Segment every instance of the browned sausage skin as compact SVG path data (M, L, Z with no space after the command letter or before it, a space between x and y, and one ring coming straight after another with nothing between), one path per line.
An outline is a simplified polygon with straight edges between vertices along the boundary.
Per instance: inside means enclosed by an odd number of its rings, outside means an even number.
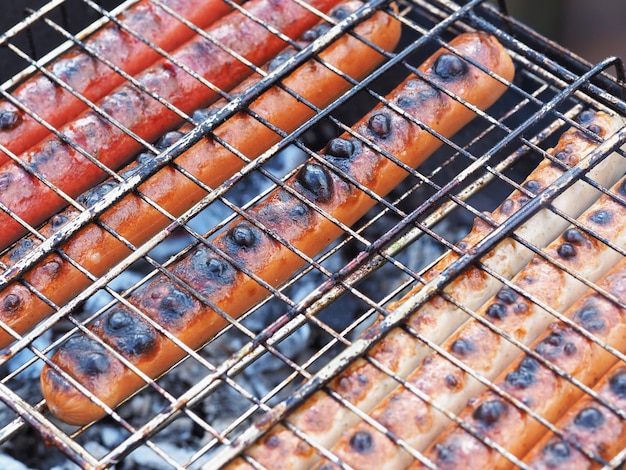
M626 246L626 227L622 222L626 216L626 207L614 195L621 191L623 180L605 194L578 218L579 225L598 235L598 240L580 229L574 238L570 228L532 259L529 264L512 279L511 286L505 286L488 302L475 313L487 323L471 318L446 339L440 349L463 364L463 369L443 354L431 353L407 378L407 383L430 398L429 403L408 387L399 386L371 411L369 416L418 451L423 451L449 423L448 418L431 404L431 400L452 413L459 413L470 399L483 391L486 386L473 375L492 380L519 354L519 349L505 334L527 346L545 330L554 317L547 309L564 312L586 291L586 285L562 269L565 268L594 283L622 259L621 254L600 240L605 240L619 247ZM375 453L377 468L397 468L409 465L412 457L388 437L364 421L360 421L357 425L346 431L332 451L339 459L357 468L374 468L368 457ZM474 467L470 446L442 450L439 464L448 468L457 468L457 462L462 461L467 468L484 468L484 462ZM353 445L367 441L367 447Z
M594 388L601 402L586 394L555 424L564 436L560 438L549 432L531 451L523 460L530 468L540 470L557 468L563 470L588 470L602 467L623 451L626 445L626 421L623 416L626 411L626 366L620 361L610 370ZM615 409L621 411L621 416L613 411Z
M379 195L385 195L407 175L406 169L347 134L339 138L350 143L351 152L326 153L321 160L310 159L286 185L345 224L352 224L375 204L371 197L353 186L326 165L335 165ZM163 275L132 295L130 301L191 348L198 348L226 323L224 318ZM211 304L233 317L238 316L268 293L265 288L203 245L171 269L174 274L210 299ZM278 189L246 213L248 217L262 224L308 256L313 256L343 232L336 224L284 189ZM79 345L64 345L52 359L56 366L70 374L110 406L114 406L143 385L143 381L96 341L85 336L71 341ZM271 285L279 285L306 262L301 257L247 220L242 218L235 221L212 241L211 245ZM411 167L416 166L441 144L439 140L402 115L396 113L381 104L356 124L353 129ZM451 135L475 116L474 112L445 93L437 92L429 83L411 76L387 98L443 135ZM430 79L480 108L487 108L505 91L506 85L444 49L435 53L421 68ZM42 389L49 407L58 417L70 423L81 424L102 416L104 411L72 386L54 368L47 366L41 374ZM451 45L508 81L514 76L512 60L493 37L482 33L471 33L457 37ZM184 355L177 345L157 334L153 344L142 346L143 354L128 354L128 359L146 374L153 377L164 371ZM111 346L134 336L123 330L107 328L109 313L94 324L93 331ZM110 312L123 310L122 316L134 315L127 309L116 307ZM135 351L133 347L118 346L123 350ZM326 151L337 148L331 143ZM384 126L373 124L380 120Z
M157 51L138 38L140 36L166 51L172 51L194 35L194 31L162 8L147 0L142 0L117 17L124 30L112 22L85 40L85 45L90 51L94 51L131 76L139 73L161 57ZM98 100L123 83L124 78L103 62L95 59L86 51L75 47L47 67L51 74L92 102ZM40 72L26 81L10 94L15 100L52 126L58 128L73 118L87 107L84 103ZM37 143L49 134L48 130L28 114L5 99L0 104L0 145L18 155ZM231 6L222 0L163 0L163 5L170 8L178 15L200 28L204 28L231 10ZM0 165L10 160L0 149ZM48 98L42 101L42 95Z
M362 40L368 40L386 50L393 50L400 36L400 24L385 12L379 12L353 30L362 39L349 35L343 36L320 55L320 59L358 80L383 59L383 55ZM101 276L130 253L130 249L99 225L90 224L62 246L64 253L94 276ZM122 236L135 246L139 246L172 222L135 194L130 194L100 217L99 221ZM178 157L175 163L211 188L217 187L244 166L244 160L213 139L206 138ZM76 268L56 254L46 257L22 278L57 305L63 305L90 284L90 280ZM207 194L202 188L174 168L166 167L139 187L141 193L176 218ZM349 81L317 61L310 61L282 81L284 86L314 106L325 107L349 86ZM248 158L253 159L279 140L280 135L248 113L241 112L213 131L215 135ZM51 312L51 308L20 282L14 282L0 292L0 320L22 335ZM280 87L274 87L249 106L253 113L288 133L314 114L314 110ZM25 256L31 248L39 244L38 238L30 237L21 240L0 259L9 266ZM75 209L55 215L39 232L50 237L65 223L77 214ZM79 201L87 206L100 195L112 187L110 180L80 196ZM362 6L362 2L351 0L331 10L330 14L338 19ZM181 135L177 130L161 138L157 146L166 146ZM193 118L201 119L223 104L221 100L214 108L197 110ZM252 86L259 79L250 77L232 92L237 93ZM267 65L269 69L292 53L294 49L287 49ZM328 25L323 23L303 35L311 40ZM3 330L0 334L0 347L5 347L14 338ZM134 164L124 172L133 172Z
M495 382L501 390L510 395L549 422L555 422L569 406L583 395L582 389L572 382L551 370L530 355L525 355L509 366ZM523 457L548 429L529 414L518 408L494 391L489 390L472 400L459 416L467 424L480 430L481 435L491 439L519 458ZM614 355L570 326L560 323L553 323L533 344L533 350L541 357L558 368L560 372L587 386L592 386L619 360ZM620 351L626 351L626 310L599 292L592 289L568 310L565 315L601 341ZM486 465L490 468L510 468L512 463L496 451L463 431L460 427L454 426L445 431L430 447L425 456L437 464L446 467L449 463L440 463L441 455L448 455L443 449L466 448L462 455L471 460L473 466ZM618 301L626 302L626 260L623 260L598 282L598 288L615 296ZM575 246L583 241L578 232L573 229L566 234L567 241ZM458 458L453 464L462 467L468 466L458 452L453 454Z
M176 50L173 55L177 61L176 65L166 59L162 59L139 75L137 82L187 115L220 97L213 87L223 90L229 90L252 73L251 67L216 44L226 47L260 67L287 46L286 42L264 25L269 25L294 40L319 21L319 16L293 0L251 0L245 4L246 15L239 11L233 11L210 26L207 31L211 40L198 36ZM65 139L53 137L42 142L21 155L19 159L70 197L76 197L110 175L67 142L73 142L108 169L116 170L143 147L139 141L91 109L60 129ZM168 130L181 124L182 119L179 114L167 108L132 84L125 84L101 100L98 104L105 113L146 142L154 141ZM11 160L0 168L0 201L29 224L34 225L41 223L66 205L66 201L30 172ZM0 212L0 250L27 232L24 227L5 212ZM312 0L306 3L325 12L340 0ZM204 84L182 67L188 68L204 79Z
M300 408L287 417L288 422L319 445L329 448L338 440L341 432L357 422L358 416L324 391L319 391ZM366 359L358 359L329 384L330 388L364 412L368 412L398 385L396 380ZM319 456L313 448L285 427L279 425L270 430L259 442L246 449L246 454L265 466L278 461L284 469L308 468ZM597 143L574 127L562 134L556 147L547 151L555 160L545 158L527 178L522 187L546 187L563 174L564 169L577 164L591 151L597 147ZM430 351L428 347L399 327L391 331L368 352L369 356L398 376L403 378L409 375ZM452 303L436 296L410 316L406 324L438 345L467 319L467 314ZM499 291L501 284L495 277L485 275L479 267L471 267L451 281L445 289L446 294L454 298L457 303L476 310ZM522 244L507 239L481 260L484 265L508 279L518 272L533 256ZM519 237L536 246L545 246L560 234L568 225L567 221L548 210L543 210L515 231ZM554 201L553 205L573 217L580 215L600 194L585 183L577 183ZM577 119L580 124L594 130L604 137L614 134L623 124L622 119L601 112L584 111ZM617 180L617 174L626 170L626 162L618 153L607 158L590 176L596 181L608 186ZM521 191L514 191L489 217L496 224L503 223L519 208L528 202L528 196ZM470 250L493 230L493 226L477 218L471 232L457 244L461 252ZM451 250L423 275L425 281L432 280L460 256ZM421 289L420 283L402 298L386 307L389 312L404 307ZM228 468L249 468L244 459L239 459ZM564 166L558 165L554 161L560 161Z

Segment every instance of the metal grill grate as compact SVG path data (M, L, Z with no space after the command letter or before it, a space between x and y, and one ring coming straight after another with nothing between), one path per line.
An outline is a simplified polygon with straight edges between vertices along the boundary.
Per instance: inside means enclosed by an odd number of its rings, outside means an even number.
M608 194L609 190L585 174L626 142L624 128L523 208L430 283L425 281L425 272L470 229L475 217L490 223L483 211L494 210L514 188L523 191L522 182L566 128L578 125L574 118L587 108L626 116L626 104L622 99L623 63L612 57L594 67L525 27L484 1L413 0L399 1L396 13L383 1L372 1L268 73L252 65L262 77L251 89L235 95L218 90L228 102L201 122L195 122L190 114L176 110L189 129L181 139L166 148L137 138L153 158L130 167L132 171L106 169L115 184L87 210L78 198L62 197L77 209L72 220L50 236L24 224L39 243L0 273L0 286L4 289L16 282L29 289L54 312L2 351L0 438L5 451L33 466L49 466L50 460L37 462L43 455L60 465L102 468L115 465L120 468L214 468L243 454L276 423L283 423L317 452L339 465L339 460L284 419L318 390L324 390L362 419L370 418L338 393L326 387L328 382L395 328L469 266L477 264L491 276L501 276L479 262L486 253L581 178ZM444 139L444 145L389 195L378 199L375 208L351 228L338 222L345 235L319 255L310 256L290 247L307 265L278 288L247 270L248 274L267 289L270 295L236 319L226 316L228 325L197 352L178 341L163 325L152 325L179 345L188 357L155 380L135 369L148 385L114 411L105 407L107 417L83 427L65 425L50 414L39 390L39 371L59 346L102 316L107 309L120 302L134 309L127 298L157 276L165 276L193 291L169 269L203 243L210 248L212 239L293 175L306 158L317 158L328 139L345 131L438 48L463 31L482 30L495 35L515 59L516 77L500 100L451 139ZM213 189L176 164L176 159L239 112L248 108L257 98L381 8L402 23L403 34L399 45L377 69L360 82L344 75L352 87L324 109L307 102L315 115L293 132L283 132L259 116L253 116L280 134L280 141L253 160L231 148L243 162L241 170ZM93 276L59 248L86 226L94 223L127 194L140 194L140 187L163 168L173 167L206 191L206 196L178 218L141 196L170 222L139 247L108 230L128 248L129 254L102 276ZM0 74L3 98L12 101L10 90L90 34L97 27L138 3L56 0L41 5L0 37L0 60L12 65ZM90 285L59 306L21 278L53 251L90 277ZM389 304L419 282L426 286L399 309L389 310ZM386 318L366 339L357 339L381 314ZM408 329L416 338L441 355L448 354L436 344ZM396 437L394 442L419 460L421 454ZM413 389L404 379L388 371L400 385ZM624 355L607 344L601 345L624 361ZM541 256L541 248L516 238ZM23 453L36 441L32 459ZM573 223L573 218L556 209L550 209ZM444 407L451 421L463 422ZM166 8L166 2L151 0L156 7ZM85 101L101 115L97 102ZM622 257L626 247L612 245ZM175 60L169 52L159 51L164 57ZM19 216L3 205L12 218ZM492 381L477 377L490 387Z

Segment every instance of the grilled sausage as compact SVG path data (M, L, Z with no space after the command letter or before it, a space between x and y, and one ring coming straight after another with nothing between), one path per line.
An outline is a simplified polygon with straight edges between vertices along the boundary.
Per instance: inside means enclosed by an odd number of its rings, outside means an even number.
M478 315L502 332L527 345L549 326L553 316L535 302L561 312L568 308L585 291L585 284L565 272L551 260L555 260L593 283L621 259L622 255L602 242L575 228L571 228L542 251L547 257L537 255L511 281L524 295L508 286L503 287L495 297L478 310ZM399 386L371 411L369 416L417 451L423 451L448 423L447 417L433 408L406 387ZM477 320L470 319L442 344L442 349L463 363L476 374L492 381L519 352L515 345ZM429 396L434 402L454 413L458 413L468 401L484 389L483 384L442 355L432 353L406 378L409 384ZM390 439L362 420L343 434L332 452L347 464L357 468L404 468L410 463L411 457ZM622 222L626 216L626 207L609 195L604 195L578 219L582 225L622 248L626 247L626 226ZM455 468L455 449L444 449L439 461ZM624 190L623 180L613 188L616 193ZM482 426L487 426L492 417L486 415ZM329 463L323 463L320 468L333 468Z
M306 404L286 418L292 425L323 447L330 448L338 439L342 431L357 422L357 416L325 392L320 390ZM397 386L397 381L365 359L358 359L327 386L362 411L368 412ZM246 453L260 463L269 466L279 461L284 469L308 468L319 458L319 454L296 435L283 426L275 426L256 444L246 449ZM367 353L399 377L406 377L431 350L399 327L393 330ZM437 297L426 303L410 316L407 324L438 345L467 319L467 315L453 304ZM471 267L453 280L444 290L459 304L475 310L497 293L502 284L494 277L485 275L479 267ZM536 246L545 246L567 228L567 221L548 210L542 210L515 231L518 236ZM509 239L499 245L480 262L509 279L530 260L532 253L521 244ZM566 167L579 163L597 144L583 135L578 129L573 128L562 134L556 147L548 152ZM553 205L574 217L578 217L600 194L584 182L578 182L554 201ZM605 114L586 111L578 117L579 123L606 136L611 135L623 125L622 119ZM626 159L615 153L593 170L592 178L606 186L611 186L626 169ZM522 187L546 187L563 173L564 168L545 158L527 178ZM528 194L515 190L490 216L495 224L501 224L528 200ZM457 246L462 251L468 251L492 231L492 226L478 218L472 230ZM431 280L458 258L456 251L450 251L437 262L435 266L424 274L425 281ZM401 299L387 307L389 311L403 307L420 291L421 283ZM243 459L239 459L228 468L247 467Z
M296 38L319 21L318 16L293 0L250 0L244 7L255 19L236 10L213 24L207 31L213 40L231 49L255 64L262 65L286 46L285 41L255 20L260 20L288 36ZM42 142L22 155L21 159L67 194L76 197L108 176L105 172L67 143L56 137ZM134 133L149 142L180 123L181 118L158 101L142 93L134 86L126 84L98 103L103 110ZM110 169L117 169L135 153L141 150L140 142L102 118L94 111L88 111L61 129L68 140L77 144ZM0 170L0 201L30 224L39 224L67 204L45 184L13 162L7 162ZM186 114L217 99L217 93L181 68L164 59L142 73L137 80ZM178 49L173 55L178 61L220 89L230 89L252 72L251 68L207 39L198 36ZM0 215L0 250L25 232L24 227L3 211ZM310 0L309 5L325 11L339 0Z
M501 390L507 393L548 421L555 422L570 406L583 395L583 390L562 376L555 373L530 355L524 355L509 366L495 382ZM542 424L530 415L516 407L493 390L489 390L472 400L459 416L467 424L478 430L481 435L499 444L518 458L522 458L547 430ZM615 356L570 326L559 322L553 324L533 343L533 349L538 355L559 368L560 372L574 378L584 385L593 386L618 360ZM468 434L457 425L446 430L429 448L425 456L442 468L510 468L512 463L496 451ZM564 314L600 340L623 352L626 351L626 311L597 291L592 289ZM623 260L598 283L599 288L614 295L620 302L626 302L626 260ZM570 239L578 240L576 232L570 232Z
M219 257L204 244L171 269L172 273L206 296L212 306L235 318L268 294L265 287L233 266L235 262L271 285L279 285L306 262L301 257L247 219L257 221L308 256L313 256L342 233L341 228L285 189L278 189L248 212L246 218L237 219L210 242L212 247L232 257L232 263ZM407 175L407 170L349 133L330 142L322 160L309 159L286 184L294 191L343 223L352 224L374 205L374 200L336 173L341 170L379 195L385 195ZM161 276L131 296L130 301L191 348L198 348L226 323L222 316L165 276ZM143 381L98 342L87 336L76 336L60 348L52 359L56 367L68 373L108 405L114 406L143 385ZM184 355L180 348L148 327L148 323L121 306L115 306L93 325L91 330L152 378L164 371ZM356 124L352 129L411 167L417 166L442 143L438 139L404 116L381 103ZM389 100L443 135L451 135L474 117L474 111L421 79L411 75L389 96ZM505 85L463 59L441 49L423 64L421 70L433 81L480 108L490 106L505 89ZM104 411L82 394L50 364L42 371L41 384L49 409L58 417L74 425L102 417ZM507 79L513 78L513 63L498 42L486 33L462 35L452 42L458 50ZM138 327L151 331L139 349L134 343L134 331ZM110 323L111 316L129 318L127 323L137 327L115 329Z
M361 78L383 59L382 55L360 39L368 40L386 50L392 50L400 38L400 23L384 12L379 12L353 29L359 37L345 35L320 54L320 59L356 79ZM101 276L130 253L129 248L99 225L91 223L62 247L65 253L95 276ZM130 194L101 216L99 221L135 245L139 246L171 222L135 194ZM215 140L206 138L176 158L176 163L210 187L215 188L244 165L244 161ZM63 305L91 283L89 279L77 269L57 255L50 255L24 276L25 280L57 305ZM174 216L178 216L207 194L202 188L174 168L167 167L139 187L141 193ZM299 68L282 82L285 87L317 107L325 107L350 85L346 80L326 66L314 60ZM233 148L252 159L278 141L280 137L273 129L261 123L249 113L240 112L213 132ZM19 333L23 333L51 312L50 307L17 281L0 292L0 319ZM250 107L254 114L268 120L274 127L290 132L313 115L313 109L278 86L259 97ZM38 243L38 238L24 238L1 259L6 265L12 265ZM75 209L53 216L49 224L39 231L49 237L76 214ZM339 19L363 5L360 1L351 0L333 9L330 14ZM87 205L113 186L109 181L78 198ZM329 25L322 23L302 36L311 41ZM289 47L268 64L268 71L295 50ZM232 91L237 93L251 87L259 79L252 77ZM13 338L3 330L0 334L0 347L6 346ZM159 145L167 145L171 137L181 136L179 132L166 134ZM19 307L10 302L10 310L3 306L9 298L19 298ZM212 111L203 109L193 115L200 120ZM126 171L133 172L133 165Z
M626 368L622 362L618 362L594 388L602 403L587 395L578 401L555 425L565 434L565 439L549 434L523 459L531 469L587 470L601 467L623 450L626 445L626 422L623 417L626 410ZM621 411L620 417L606 405ZM585 455L580 449L584 450L589 456Z
M147 0L142 0L118 16L118 20L128 31L111 22L85 41L88 51L75 47L47 67L51 74L91 101L97 101L123 83L124 78L88 52L92 50L131 76L137 74L159 59L159 53L136 36L140 36L166 51L172 51L193 36L194 31L161 8ZM42 73L37 73L12 92L14 99L57 129L76 116L86 108L85 104ZM18 155L37 143L49 134L48 130L25 112L5 100L0 103L0 144ZM203 29L232 9L224 0L166 0L162 2L182 17ZM10 159L0 149L0 165Z

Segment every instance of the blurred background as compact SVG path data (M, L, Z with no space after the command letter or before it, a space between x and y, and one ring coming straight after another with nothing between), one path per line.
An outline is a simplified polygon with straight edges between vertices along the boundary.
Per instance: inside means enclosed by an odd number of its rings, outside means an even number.
M586 60L596 63L610 56L617 56L626 61L626 0L507 0L507 6L511 15L551 39L559 43Z

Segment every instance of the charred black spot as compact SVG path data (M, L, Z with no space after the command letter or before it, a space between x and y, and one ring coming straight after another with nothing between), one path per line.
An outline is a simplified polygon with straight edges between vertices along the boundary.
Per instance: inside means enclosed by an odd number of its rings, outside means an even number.
M396 101L398 106L401 108L406 110L415 107L417 103L417 101L414 96L410 95L400 95L397 99Z
M602 412L598 409L594 407L589 407L580 411L575 417L574 422L577 426L588 429L594 429L600 427L605 422L605 418Z
M569 446L560 440L551 440L542 450L546 460L547 465L550 466L557 467L565 461L570 458L570 450Z
M331 27L330 25L324 23L317 26L309 30L302 34L301 39L302 41L311 42L317 39L327 32Z
M191 42L190 45L192 47L195 54L200 57L210 57L214 56L218 47L214 43L207 39L205 40L199 40Z
M507 307L503 304L499 302L495 302L489 306L486 313L488 317L496 320L500 320L504 319L507 315Z
M279 437L275 435L270 435L265 441L265 446L269 448L277 448L280 444L280 439Z
M197 249L191 258L191 265L194 271L200 279L217 281L222 284L228 284L234 282L235 270L229 263L213 254L209 249L203 247L202 249Z
M497 293L496 298L506 304L511 305L517 300L518 294L514 290L509 287L504 287Z
M9 173L2 173L4 174L0 174L0 191L4 191L11 185L12 181L12 175Z
M591 124L595 119L595 113L592 111L586 110L588 111L584 111L578 115L576 119L578 123L584 126Z
M598 136L601 136L603 132L603 131L602 127L596 124L592 124L588 126L587 125L587 129L593 133Z
M4 110L0 110L0 130L9 130L13 128L18 124L19 120L19 115L16 111Z
M506 411L506 406L501 400L490 400L482 403L479 407L475 409L472 415L472 417L481 423L486 426L494 425Z
M419 91L418 94L418 98L423 102L436 98L440 96L440 91L425 82L423 82L426 86L424 89Z
M613 220L613 215L611 211L607 210L597 210L590 215L589 220L599 225L605 225L609 223Z
M69 60L61 60L52 64L52 73L56 76L70 85L72 85L72 81L77 78L79 71L83 70L93 70L93 66L94 58L89 54L80 54L82 55L75 56Z
M504 215L511 215L515 209L515 205L514 201L510 199L506 199L502 204L500 208L500 212Z
M577 250L572 244L568 243L563 243L556 249L557 253L561 258L566 259L570 259L575 258L577 254Z
M579 230L574 228L570 228L564 233L563 238L566 242L576 245L582 245L587 242L586 237Z
M449 81L464 75L467 73L467 64L460 58L454 54L444 53L439 56L435 61L433 68L435 73L444 80Z
M326 150L329 155L340 158L345 158L347 159L352 157L355 151L355 147L354 143L350 140L342 138L335 138L330 141L327 146Z
M62 266L61 267L61 262L57 260L51 260L44 265L43 268L46 273L50 278L54 278L58 275L61 270Z
M558 356L564 344L565 339L563 335L564 331L559 329L552 332L539 343L535 348L537 352L542 356L546 358L552 358Z
M142 152L135 159L138 164L142 165L148 163L154 159L154 154L147 152Z
M547 337L542 340L542 343L555 347L562 345L564 340L563 331L561 330L557 330L559 331L554 331L550 333Z
M34 239L29 238L23 238L18 241L15 246L10 253L10 259L13 261L17 261L24 257L28 253L29 253L35 245Z
M179 131L170 131L165 134L157 141L155 145L158 150L162 151L169 147L175 143L182 138L185 134Z
M420 79L413 78L409 80L404 84L404 88L409 89L418 89L424 85L425 83L424 81Z
M296 51L290 48L291 49L287 49L279 54L273 59L269 63L267 67L268 72L272 72L278 68L284 63L288 61L289 59L295 55Z
M410 79L404 84L404 88L408 90L413 90L412 94L416 94L417 100L423 102L439 96L440 92L426 81L419 79Z
M456 339L450 347L451 352L455 354L458 357L464 357L475 350L474 346L473 344L462 339Z
M606 326L604 321L601 317L599 312L595 306L590 303L588 303L576 311L573 318L578 324L590 332L603 330Z
M58 215L53 216L50 220L52 231L56 232L59 229L67 222L68 218L68 217L62 214L58 214Z
M259 230L255 228L247 222L240 222L228 230L227 235L229 242L240 248L249 249L255 247L260 239L260 234Z
M357 431L352 437L349 442L352 449L353 449L358 453L368 453L372 451L373 444L373 440L371 434L366 431Z
M521 301L513 305L513 312L517 314L522 314L528 311L528 306L526 302L525 301Z
M174 324L180 320L186 312L193 308L194 304L193 299L190 294L185 291L175 287L172 287L167 294L162 297L159 303L158 310L160 316L164 322L170 325Z
M10 314L14 314L20 309L22 302L20 297L17 294L11 293L6 295L2 303L3 311Z
M331 10L330 15L333 18L338 21L341 21L346 18L351 14L350 10L344 6L338 6Z
M142 152L135 157L135 164L127 166L124 170L120 172L120 176L126 179L130 178L134 175L139 171L141 166L150 163L154 158L154 154L147 152Z
M391 119L387 113L377 113L372 115L368 121L368 128L376 135L381 138L386 138L390 135L391 129Z
M507 383L516 388L525 389L527 388L536 382L536 376L535 374L539 368L539 363L534 359L526 355L520 362L517 368L507 374L505 379Z
M138 355L149 352L155 348L157 335L156 332L152 327L129 312L119 309L107 314L104 320L103 327L104 332L110 339L118 350L127 355Z
M310 213L310 208L306 205L300 202L298 202L289 208L289 214L292 220L299 221L303 221L307 220Z
M568 163L568 162L570 159L571 153L567 153L563 151L558 151L554 156L556 159L564 163Z
M91 207L104 197L107 193L113 189L117 185L112 181L105 181L79 196L76 200L85 207Z
M197 110L193 112L192 117L192 121L193 119L194 123L199 124L204 121L206 120L217 112L218 110L214 108L203 108Z
M456 460L456 448L452 445L444 445L437 442L434 447L438 460L443 463L449 462L454 464Z
M445 386L449 389L454 390L458 388L460 384L458 379L455 375L451 374L447 374L444 379Z
M541 185L538 181L534 180L529 180L524 183L523 186L526 189L531 193L535 195L539 193L541 190Z
M297 182L312 195L315 201L323 203L328 202L332 199L333 191L332 181L328 172L322 166L312 163L307 163L298 173L296 177Z
M86 374L91 377L105 373L110 368L110 362L102 345L91 339L81 335L82 336L74 336L69 339L64 346L64 349L69 352L76 361L79 372Z
M577 350L576 344L569 342L567 343L566 343L563 349L564 353L568 356L571 356L575 354Z
M617 396L621 398L626 398L626 371L621 371L610 378L609 384L611 391Z

